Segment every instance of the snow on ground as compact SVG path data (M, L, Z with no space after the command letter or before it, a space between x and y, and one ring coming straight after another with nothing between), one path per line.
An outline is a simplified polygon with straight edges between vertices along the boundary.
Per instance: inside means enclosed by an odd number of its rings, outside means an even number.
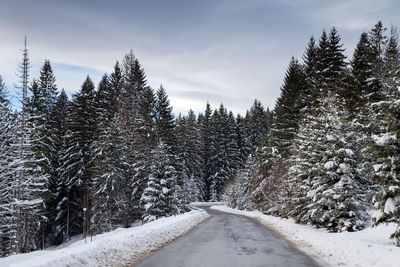
M213 206L210 208L222 211L247 216L255 219L269 227L276 232L297 245L297 247L313 257L318 257L324 260L319 262L323 264L323 261L334 266L351 266L357 267L380 266L391 267L400 266L400 248L393 245L393 241L388 238L395 230L396 226L394 224L382 225L357 232L329 233L323 230L313 228L309 226L296 224L293 220L281 218L263 214L258 211L243 211L229 208L225 206Z
M92 243L89 239L86 245L84 239L71 244L67 247L55 250L48 249L24 254L15 255L0 259L0 266L20 267L59 266L131 266L147 256L151 252L156 250L163 246L167 243L184 234L197 225L211 216L203 210L198 209L181 215L164 218L139 226L125 229L121 228L111 232L94 236Z
M220 205L225 205L228 203L224 202L191 202L190 205L197 207L207 206Z

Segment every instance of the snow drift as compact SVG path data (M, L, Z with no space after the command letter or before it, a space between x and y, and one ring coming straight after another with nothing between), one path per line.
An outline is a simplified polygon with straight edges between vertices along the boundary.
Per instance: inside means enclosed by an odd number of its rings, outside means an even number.
M154 221L140 226L125 229L121 228L111 232L94 236L93 241L88 240L86 245L84 239L76 242L65 248L54 250L46 250L16 255L0 259L0 266L18 267L63 266L131 266L169 242L184 234L211 216L203 210L195 210L184 214L163 218Z

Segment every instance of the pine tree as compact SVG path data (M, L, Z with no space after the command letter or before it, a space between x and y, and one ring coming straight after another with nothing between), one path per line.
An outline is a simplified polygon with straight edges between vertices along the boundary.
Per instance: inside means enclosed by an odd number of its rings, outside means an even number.
M239 159L238 166L239 168L243 168L245 165L248 157L252 149L246 130L245 121L243 117L239 114L238 114L236 118L236 123L235 134L236 144L238 148L239 156L238 154Z
M262 138L268 131L271 123L270 116L267 109L267 112L262 105L261 102L255 99L250 111L246 113L245 120L247 136L251 147L254 148L259 145Z
M13 180L14 178L10 172L10 168L9 168L12 152L12 144L15 127L14 126L15 121L12 115L9 105L8 93L5 85L0 75L0 257L4 257L13 253L13 229L15 229L13 223L13 212L12 208L13 198Z
M146 186L149 173L149 162L151 150L147 146L146 140L148 136L144 136L140 130L140 125L143 121L141 117L141 107L146 86L147 88L145 72L131 50L131 52L125 56L123 64L123 78L124 82L119 95L119 106L118 115L121 129L127 149L127 156L130 166L128 182L126 180L126 197L130 199L131 206L125 210L125 227L129 227L133 221L141 219L142 215L142 211L140 203L141 196Z
M390 37L384 55L384 77L383 90L385 91L384 98L379 102L373 103L373 109L375 113L375 122L379 128L379 132L373 134L371 137L373 141L370 152L374 155L375 161L373 166L374 170L372 179L382 186L382 189L378 192L374 198L374 205L381 212L374 219L375 225L386 222L394 222L400 225L399 215L400 211L400 184L398 179L400 168L400 144L398 137L400 133L399 122L400 122L399 103L400 95L398 89L400 85L400 53L397 32L392 28ZM391 236L395 241L396 245L400 247L400 226L395 231Z
M52 111L54 107L57 100L58 91L57 87L55 83L56 80L49 60L45 60L45 62L40 72L39 84L40 92L40 96L43 100L43 113L48 117Z
M44 208L42 196L43 192L46 188L46 177L43 176L39 166L37 166L36 157L32 140L37 129L33 128L30 123L30 118L28 98L29 64L28 52L25 39L25 46L22 59L18 68L18 76L20 79L20 85L19 87L22 91L22 106L21 110L17 115L15 123L15 129L11 143L11 150L10 161L8 168L10 169L8 181L9 185L9 190L12 194L12 200L7 209L11 217L9 243L9 254L13 253L30 252L38 247L37 234L41 227L40 223L45 219L44 214Z
M341 39L335 27L333 27L329 33L328 46L328 56L327 54L328 67L324 73L323 78L328 86L332 87L333 85L337 85L337 90L339 90L337 94L344 96L346 92L344 91L345 87L344 85L345 71L347 64L345 61L345 56L343 53L345 49L342 48L344 44L341 44Z
M303 223L311 223L319 227L324 227L332 231L354 231L362 228L367 217L364 194L368 183L358 172L358 163L360 159L360 148L358 144L350 114L346 109L344 94L345 83L343 78L346 72L344 58L336 31L332 29L327 46L329 52L325 58L326 71L319 76L319 85L322 89L319 101L314 103L313 109L309 109L304 114L301 124L300 130L297 134L293 148L293 157L289 158L290 166L288 177L290 202L288 215Z
M295 132L298 127L298 121L300 109L305 106L301 97L306 89L306 86L304 73L299 63L296 59L292 58L289 65L284 81L284 83L281 89L281 94L276 103L274 110L274 120L269 133L268 142L271 149L279 153L279 157L286 158L290 149L290 146L294 136Z
M0 103L4 105L4 106L8 106L9 105L8 92L8 91L2 77L0 75Z
M123 78L122 71L120 67L118 60L114 66L114 71L110 74L109 81L113 91L115 95L114 99L113 97L114 103L112 104L114 112L115 113L117 113L118 109L120 109L122 104L121 94L122 92L124 79Z
M150 149L154 149L156 141L156 99L154 94L154 90L150 87L146 87L143 92L142 101L138 104L140 104L139 116L140 115L138 124L139 130L141 134L145 139L147 147Z
M303 56L304 67L304 71L307 88L303 95L308 96L304 100L306 104L314 101L318 96L318 89L317 91L318 83L318 67L317 69L318 63L318 48L316 45L315 40L312 35L307 46L305 52Z
M185 202L194 201L204 201L205 197L204 193L205 191L205 185L203 177L203 171L202 167L203 163L201 155L201 150L200 133L194 112L190 110L187 116L182 117L178 117L176 130L178 143L178 156L180 164L179 168L182 179L182 198Z
M360 39L354 52L353 57L351 61L351 65L353 84L353 88L349 91L350 95L345 99L348 99L347 103L350 110L355 113L360 112L364 114L366 105L368 100L368 94L370 91L371 81L373 77L372 66L371 68L372 60L372 56L371 45L369 41L367 33L361 33Z
M303 97L306 104L300 111L299 128L295 135L288 160L287 168L288 172L285 177L287 186L286 199L283 204L282 211L282 216L289 216L295 218L297 222L306 222L308 218L303 216L308 213L305 207L310 201L307 194L311 189L311 184L313 177L317 176L319 170L317 166L321 159L320 154L313 152L319 148L318 143L323 139L324 133L321 128L314 127L321 124L324 111L321 106L321 101L323 100L322 87L325 83L322 79L322 70L326 68L322 64L319 57L323 57L328 42L326 32L323 31L318 48L315 44L314 38L311 37L303 57L306 83L308 88L304 91Z
M291 165L289 173L290 193L292 200L289 216L294 217L299 223L311 223L319 227L324 227L331 231L352 231L359 230L363 227L367 217L364 198L366 181L358 174L357 165L360 153L351 124L346 120L347 112L336 97L329 97L323 101L318 117L310 115L304 118L304 125L299 132L296 139L294 155L290 161Z
M126 172L127 168L126 148L115 116L108 118L109 114L103 114L98 120L96 126L95 140L91 146L91 173L93 177L92 184L92 207L91 228L95 234L113 230L118 223L123 222L123 216L118 211L126 205L125 201L121 195L127 174Z
M384 52L387 42L387 38L385 34L386 28L384 28L382 23L380 20L368 34L369 40L371 47L371 56L372 60L371 64L372 68L372 73L373 75L371 83L371 95L370 97L372 101L378 101L382 95L382 84L384 77L384 72L383 74L384 66Z
M329 51L328 42L329 44L328 36L325 30L326 29L324 29L319 40L317 51L317 55L316 56L318 60L316 61L317 77L317 81L319 88L319 90L323 91L326 86L327 86L325 77L329 67Z
M176 186L177 174L173 164L173 157L169 152L168 146L164 144L161 140L155 151L150 169L151 170L146 189L144 191L141 199L141 203L144 208L143 220L147 222L166 216L177 214L178 208L174 199Z
M46 186L48 190L50 182L54 186L54 176L52 176L56 167L52 165L53 159L57 155L54 145L52 124L54 124L52 114L55 108L58 93L54 75L49 61L46 60L40 72L40 78L36 81L34 80L31 89L32 94L30 101L30 121L31 127L35 129L32 136L33 149L35 153L36 162L40 167L42 174L48 181ZM54 221L54 215L55 203L52 198L54 191L46 190L43 194L42 198L44 199L46 206L46 220L41 223L42 227L41 232L41 244L42 250L45 246L50 244L53 237L49 237L46 233L52 226L49 222L49 220Z
M85 238L89 232L89 220L90 216L89 211L90 206L89 197L91 180L90 165L90 151L89 149L94 137L94 127L96 119L96 113L94 85L92 81L88 76L82 85L80 91L74 94L70 107L70 113L67 122L67 132L65 139L67 148L61 158L62 164L61 169L62 171L61 176L62 182L66 185L67 197L62 199L58 205L60 209L56 219L58 226L59 232L63 232L64 237L68 239L69 237L83 232Z
M224 184L229 178L234 175L234 171L238 161L238 152L237 145L235 141L235 122L232 113L230 117L225 107L221 103L219 110L214 111L213 118L213 126L215 135L214 144L215 151L211 158L214 173L209 177L210 181L210 196L212 201L218 201Z
M108 76L105 74L99 84L96 96L96 100L97 118L94 136L94 140L90 147L91 169L91 174L93 177L91 195L92 202L91 233L100 233L112 230L117 224L123 222L123 214L117 210L124 210L129 200L124 198L124 187L127 176L128 164L126 155L127 151L118 122L115 106L117 94L116 87L109 80Z
M156 134L159 139L168 147L170 153L174 153L172 152L175 151L175 145L177 141L175 131L175 124L174 117L172 112L172 108L170 105L168 97L165 90L161 84L161 87L157 90L156 95L156 103L155 107L156 117Z
M213 165L212 158L216 150L214 143L214 137L212 121L212 111L211 107L209 103L207 103L205 112L203 115L199 115L199 119L201 144L201 152L202 160L204 165L203 170L205 186L206 189L204 193L205 197L205 200L209 200L211 196L210 190L211 182L211 177L213 173Z
M47 212L49 220L47 230L50 234L51 244L60 244L65 240L66 234L58 229L57 221L57 217L66 212L65 210L61 210L62 206L59 206L63 199L68 197L67 194L66 186L61 178L62 171L62 162L61 158L66 148L64 137L67 135L67 118L69 114L69 109L68 96L63 89L57 99L55 106L51 115L52 119L49 124L52 130L52 140L53 140L51 164L52 168L48 186L50 195L49 200L46 205Z

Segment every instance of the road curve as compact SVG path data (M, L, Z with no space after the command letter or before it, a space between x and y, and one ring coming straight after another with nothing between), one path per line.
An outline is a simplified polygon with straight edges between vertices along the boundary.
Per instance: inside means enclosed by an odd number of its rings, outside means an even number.
M226 213L204 207L205 210L213 216L207 221L201 224L184 236L156 252L154 254L137 265L141 267L178 267L182 266L199 267L208 267L265 266L318 266L312 259L269 230L265 226L250 218L243 216Z

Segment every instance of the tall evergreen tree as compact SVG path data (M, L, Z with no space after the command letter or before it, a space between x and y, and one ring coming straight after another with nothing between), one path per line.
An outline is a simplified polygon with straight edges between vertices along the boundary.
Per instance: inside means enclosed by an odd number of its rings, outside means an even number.
M44 64L40 72L39 85L40 96L43 100L42 99L43 107L43 113L48 117L52 111L54 107L57 100L58 90L56 84L55 85L56 80L49 60L45 60Z
M369 41L367 33L361 33L360 39L354 52L353 57L351 61L351 66L353 83L353 87L350 91L348 97L348 106L351 111L355 113L357 112L361 112L364 114L366 105L368 100L368 95L370 91L371 81L373 77L372 66L372 56L371 45Z
M206 200L209 200L211 196L210 189L211 181L211 177L213 173L213 165L212 158L216 150L214 141L214 137L212 121L212 111L211 107L209 103L207 103L205 111L203 115L199 115L200 135L202 145L201 150L202 150L201 154L203 162L203 166L204 181L206 185L206 189L204 194Z
M12 115L9 105L9 101L5 84L0 75L0 257L4 257L14 253L13 246L14 246L14 242L13 238L14 234L13 230L15 229L13 218L13 190L15 190L13 182L14 178L9 167L12 159L12 143L15 130L14 125L15 121Z
M67 193L67 197L62 199L58 206L61 207L56 219L59 231L62 231L66 239L72 236L83 232L85 238L89 232L89 220L90 216L89 211L90 206L89 197L91 180L90 163L90 146L93 142L96 117L95 94L94 85L92 81L88 76L82 85L80 91L74 94L70 107L70 113L67 122L67 132L65 139L67 148L61 158L62 162L61 171L62 169L61 178L66 186Z
M156 95L156 103L155 107L156 117L156 134L159 139L166 145L172 154L175 149L175 145L177 141L175 131L175 124L174 117L172 112L172 108L170 105L168 97L165 90L161 84L159 89L157 90Z
M247 137L249 141L252 148L254 148L260 144L262 138L266 134L269 129L271 123L270 118L269 112L265 110L261 102L255 99L253 104L249 111L246 115L244 119L245 121Z
M138 220L142 218L142 211L140 203L141 196L146 186L149 173L149 163L151 150L147 146L147 136L143 136L143 131L140 130L140 125L143 121L141 117L141 107L146 86L146 77L143 69L132 51L125 56L123 64L123 76L124 82L119 97L119 108L118 115L121 129L127 149L127 153L128 163L130 164L129 177L126 183L126 197L129 197L131 206L125 210L125 227L129 227L133 221Z
M92 184L92 202L91 233L100 233L112 230L120 223L123 222L124 217L119 210L124 210L127 204L127 200L123 198L123 193L128 166L126 155L126 148L116 117L107 118L107 114L103 114L97 121L96 128L95 139L91 146L91 173L93 177Z
M178 156L180 164L178 170L179 170L183 181L182 190L183 198L186 202L194 200L203 201L205 200L205 185L203 177L203 163L201 153L200 131L197 123L196 116L192 110L190 110L187 116L182 117L178 117L177 122L177 128L176 128L178 144Z
M59 205L63 199L68 197L67 195L66 184L64 184L62 178L62 156L66 149L65 139L67 132L67 118L69 114L69 106L68 97L65 91L63 89L57 99L55 106L51 115L52 119L49 124L52 130L52 140L53 140L51 164L52 168L48 186L50 196L46 206L48 217L48 223L47 230L50 236L49 237L51 244L61 244L65 239L66 235L62 235L62 231L59 231L56 217L66 212Z
M9 165L13 179L8 190L12 190L13 200L8 209L12 217L11 227L12 231L10 246L12 253L30 252L39 246L37 233L40 232L41 224L45 219L42 195L44 190L46 190L46 179L38 165L37 158L35 153L33 139L37 130L31 122L29 107L28 95L29 67L30 69L26 39L25 37L25 47L23 50L23 56L18 69L19 73L20 83L19 87L22 91L22 106L21 110L18 114L15 124L15 130L11 146L12 150L11 161Z
M126 210L128 199L124 198L124 188L127 176L128 164L126 155L127 151L118 123L114 105L116 102L115 98L117 97L114 86L110 83L107 75L104 75L99 84L96 96L97 110L97 116L94 139L90 147L91 169L91 174L93 177L91 195L92 202L91 233L100 233L111 230L119 223L123 222L123 214L117 210Z
M374 218L375 224L386 222L395 222L398 226L396 230L391 237L394 238L396 245L400 247L400 222L399 218L400 208L400 184L398 179L400 170L400 144L398 137L400 134L400 105L400 94L398 89L400 85L400 52L397 32L392 28L391 34L384 55L384 79L383 88L385 93L382 101L373 104L373 109L375 112L375 123L378 124L379 132L375 133L371 136L373 141L371 145L371 153L373 153L375 159L374 170L372 179L383 187L376 195L374 199L375 207L379 209L380 214Z
M169 151L168 147L160 141L154 154L151 166L151 172L147 184L147 186L142 195L141 202L144 208L143 220L147 222L166 216L177 214L178 210L175 199L176 195L175 189L176 189L177 174L174 167L173 158Z

